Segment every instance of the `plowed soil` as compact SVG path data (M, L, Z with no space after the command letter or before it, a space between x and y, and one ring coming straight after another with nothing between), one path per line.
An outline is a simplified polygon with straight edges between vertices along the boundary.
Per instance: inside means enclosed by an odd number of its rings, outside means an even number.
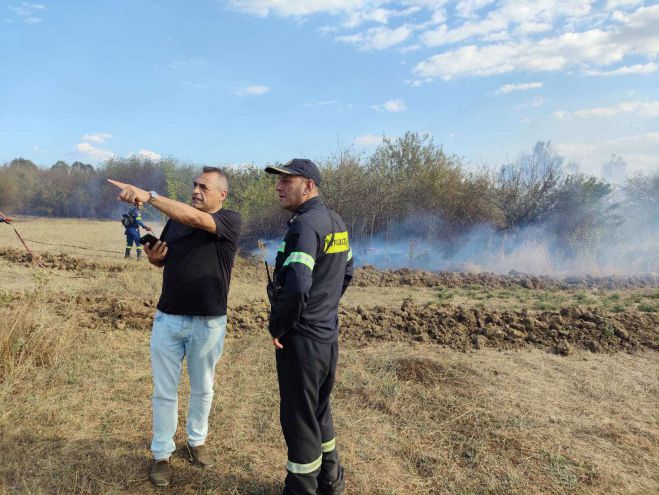
M79 257L75 257L64 254L38 253L38 258L39 262L43 267L56 270L76 271L93 270L100 270L108 272L118 272L126 270L126 265L118 263L91 261L87 259ZM25 251L9 248L0 248L0 258L9 262L21 264L25 266L31 266L34 262L31 255Z
M342 306L339 312L342 340L362 346L374 341L425 342L460 350L484 348L511 349L534 347L565 355L577 348L597 352L635 351L644 348L659 351L659 313L632 310L612 313L600 307L578 306L563 307L556 311L500 310L493 308L465 308L459 305L439 304L417 304L407 301L398 307L375 306L370 308ZM382 286L387 287L463 287L482 286L496 288L523 287L530 290L569 290L576 287L617 289L624 288L659 288L659 279L654 275L627 277L579 278L563 279L512 274L505 276L486 273L477 274L444 272L436 273L409 270L379 271L370 266L356 270L354 287ZM146 331L150 329L157 301L149 298L124 298L117 296L85 294L74 296L62 292L50 294L45 302L62 314L72 305L76 305L79 324L89 328ZM267 331L269 308L264 300L255 301L231 307L228 332L235 337ZM127 269L128 264L121 262L98 262L62 254L46 254L40 256L41 262L49 269L60 270L120 272ZM244 281L260 283L265 279L265 267L253 260L239 259L233 275ZM27 253L12 249L0 249L0 259L30 266L31 258ZM8 297L10 305L19 303L22 295L14 294Z
M359 345L367 345L371 342L420 342L436 344L462 351L481 348L514 349L533 347L564 355L570 354L575 348L608 353L622 351L631 352L643 349L659 350L659 317L655 314L637 312L607 313L600 308L580 307L562 308L559 312L503 311L441 306L433 304L421 305L406 302L399 308L374 307L367 309L360 307L340 307L341 341ZM63 293L51 295L46 302L58 312L66 313L66 308L74 303L78 309L77 316L80 325L101 330L123 329L149 332L157 301L150 299L141 300L81 295L74 298ZM267 332L269 308L266 302L258 300L230 308L228 335L237 338L250 334ZM22 295L15 295L10 305L19 303Z

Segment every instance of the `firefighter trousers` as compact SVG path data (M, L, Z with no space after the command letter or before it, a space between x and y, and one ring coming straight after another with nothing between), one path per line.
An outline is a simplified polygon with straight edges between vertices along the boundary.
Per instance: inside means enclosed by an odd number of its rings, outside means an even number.
M337 492L337 482L343 483L343 472L338 459L330 401L331 392L334 384L338 355L338 342L322 343L292 332L283 336L280 341L284 348L276 350L276 359L280 396L280 420L288 451L287 474L284 493L294 495L324 493L342 493L342 488ZM323 489L329 486L329 491Z

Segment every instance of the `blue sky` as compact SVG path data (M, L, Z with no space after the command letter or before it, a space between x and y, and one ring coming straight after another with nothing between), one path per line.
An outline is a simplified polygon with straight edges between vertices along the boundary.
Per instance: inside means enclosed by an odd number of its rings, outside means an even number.
M321 160L347 146L370 153L385 135L396 138L408 130L428 133L448 153L463 156L468 164L495 166L526 151L538 140L550 140L585 172L596 173L614 152L624 158L630 171L659 169L659 2L632 0L467 0L455 1L433 0L235 0L217 1L133 0L25 2L1 0L0 11L0 162L22 155L46 166L60 159L96 163L114 155L170 156L203 164L263 164L303 156Z

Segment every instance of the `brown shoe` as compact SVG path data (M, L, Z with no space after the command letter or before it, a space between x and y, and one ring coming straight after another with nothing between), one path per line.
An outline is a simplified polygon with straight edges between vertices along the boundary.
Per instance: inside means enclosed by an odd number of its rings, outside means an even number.
M153 484L158 487L164 487L169 485L171 480L171 470L169 461L164 460L154 462L150 475L150 478Z
M211 467L215 465L215 461L211 457L207 449L204 444L194 447L193 447L186 443L190 461L203 467Z

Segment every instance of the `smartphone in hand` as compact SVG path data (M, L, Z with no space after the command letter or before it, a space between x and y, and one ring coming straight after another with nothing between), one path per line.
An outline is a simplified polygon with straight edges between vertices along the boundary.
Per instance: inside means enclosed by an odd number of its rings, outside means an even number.
M140 239L140 243L149 247L149 249L153 249L154 244L160 239L156 238L153 234L148 233L141 237Z

